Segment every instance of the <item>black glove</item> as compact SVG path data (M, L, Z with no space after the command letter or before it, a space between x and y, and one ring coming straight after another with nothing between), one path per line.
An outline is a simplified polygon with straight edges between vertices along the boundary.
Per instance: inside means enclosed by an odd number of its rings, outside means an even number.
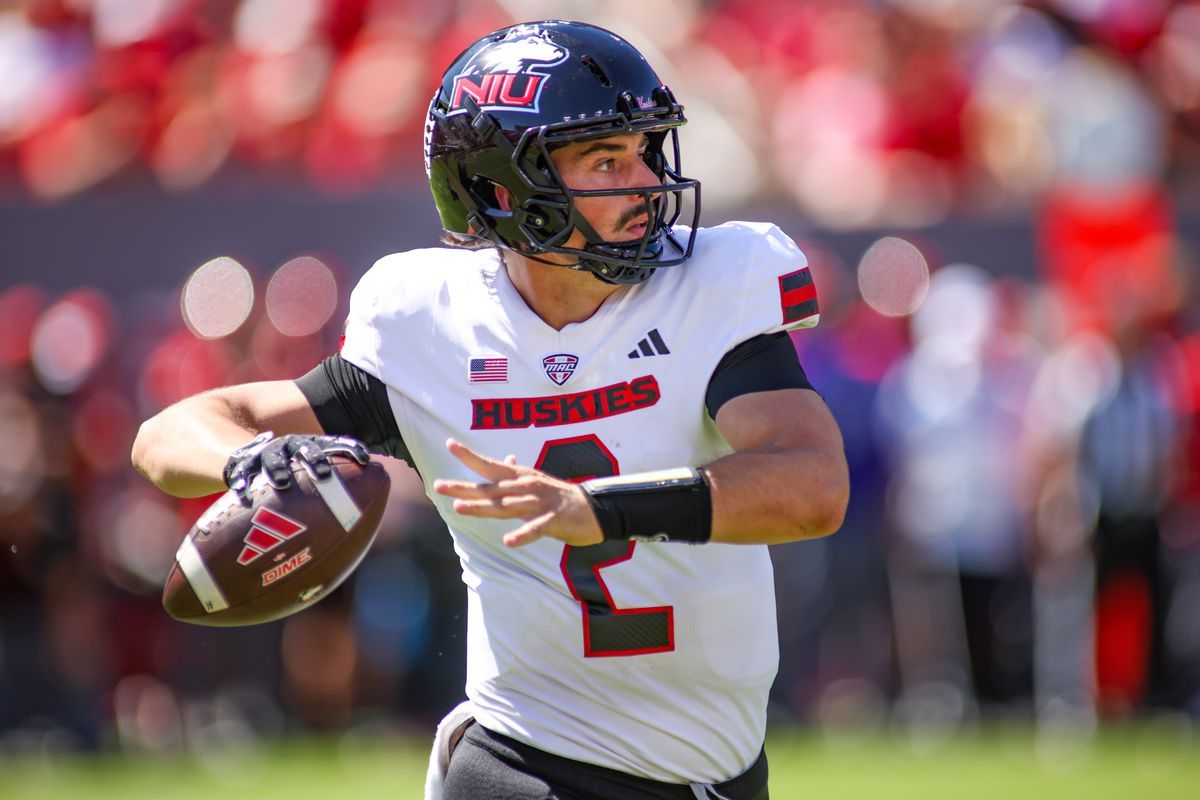
M290 486L292 479L291 460L298 459L308 465L319 481L331 476L332 468L328 458L331 453L353 458L361 464L366 464L370 457L364 444L350 437L322 435L287 435L275 438L273 432L265 431L232 453L222 474L226 485L245 501L250 485L259 472L263 472L274 487L282 490Z

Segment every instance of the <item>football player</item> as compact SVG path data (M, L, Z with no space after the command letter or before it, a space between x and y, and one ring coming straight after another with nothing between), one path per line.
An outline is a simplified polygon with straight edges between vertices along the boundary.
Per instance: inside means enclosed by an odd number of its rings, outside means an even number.
M680 174L677 130L685 121L682 107L635 48L611 32L578 22L548 21L509 27L481 38L448 67L428 109L424 152L430 185L450 247L398 253L381 258L354 290L341 351L298 380L227 387L185 400L144 423L134 446L134 463L161 488L176 495L203 495L227 485L240 493L260 471L286 491L293 457L327 470L326 452L346 449L344 435L414 464L453 535L469 597L467 702L439 726L427 790L444 798L766 798L765 707L778 660L772 569L766 545L826 535L839 528L849 493L841 436L828 409L806 379L787 331L817 323L816 296L803 253L774 225L740 221L699 229L699 183Z

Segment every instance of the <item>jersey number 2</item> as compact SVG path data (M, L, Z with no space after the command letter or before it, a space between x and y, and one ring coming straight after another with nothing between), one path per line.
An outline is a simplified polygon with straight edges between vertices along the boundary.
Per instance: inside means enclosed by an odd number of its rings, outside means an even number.
M617 608L600 573L605 568L632 558L637 542L611 541L585 547L564 546L560 567L568 587L581 606L583 622L584 656L589 657L627 656L670 651L674 649L673 607ZM576 482L619 474L617 459L594 434L548 441L544 445L535 466L551 475Z

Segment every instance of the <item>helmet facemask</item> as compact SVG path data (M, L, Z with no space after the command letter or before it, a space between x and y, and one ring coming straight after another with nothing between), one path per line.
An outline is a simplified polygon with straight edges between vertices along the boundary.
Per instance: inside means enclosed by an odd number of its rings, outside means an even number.
M566 226L546 239L535 238L537 231L526 231L533 246L542 252L562 253L579 257L578 268L589 269L604 281L621 284L635 284L646 280L655 268L673 266L683 262L691 255L699 211L699 182L681 176L679 169L678 123L635 125L600 135L580 136L569 131L562 131L557 138L552 128L543 131L531 145L543 154L538 160L546 165L544 172L550 175L554 183L553 196L565 203ZM648 145L643 159L660 181L656 184L618 189L573 189L567 186L550 155L558 141L575 142L626 133L646 132ZM580 198L635 196L648 217L645 231L637 240L606 241L580 211L576 201ZM691 193L692 218L687 240L680 242L673 229L687 205L687 193ZM582 247L568 247L563 243L577 229L586 241ZM546 194L546 188L542 187L523 204L534 210ZM671 149L670 167L662 149L668 141Z
M534 260L557 264L537 256L554 253L578 259L567 267L592 271L602 281L632 285L646 280L656 268L678 265L691 256L700 212L699 182L682 176L677 129L687 121L669 89L655 81L649 88L643 79L636 97L632 91L609 90L610 113L562 114L544 125L527 116L494 114L469 95L461 96L459 105L451 111L443 88L435 95L430 111L426 162L444 226L449 231L474 235ZM642 132L647 135L646 163L659 179L657 184L616 189L573 189L567 186L551 155L555 149L573 143ZM607 242L578 210L578 198L623 196L638 197L649 211L646 228L639 240ZM671 230L690 204L687 239ZM503 209L496 196L495 186L506 188L512 201ZM581 247L565 245L576 229L585 240ZM593 72L601 69L586 55L580 60ZM654 77L642 60L641 76ZM596 80L580 69L581 81Z

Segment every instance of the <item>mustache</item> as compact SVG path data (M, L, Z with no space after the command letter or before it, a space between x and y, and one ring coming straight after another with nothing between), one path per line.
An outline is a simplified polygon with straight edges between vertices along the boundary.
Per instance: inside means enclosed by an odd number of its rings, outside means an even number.
M617 223L617 228L623 228L632 223L638 218L642 216L646 216L648 221L653 220L655 216L655 211L651 204L641 204L632 207L622 214Z

